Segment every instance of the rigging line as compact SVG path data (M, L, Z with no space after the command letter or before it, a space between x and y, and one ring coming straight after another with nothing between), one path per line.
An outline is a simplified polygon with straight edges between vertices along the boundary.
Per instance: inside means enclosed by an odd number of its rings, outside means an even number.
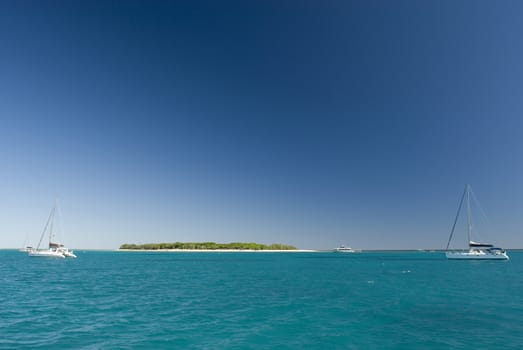
M478 207L479 208L481 213L484 218L486 223L490 223L490 221L486 214L486 213L480 203L475 194L471 189L472 196L475 203Z
M471 191L474 202L476 206L479 210L481 214L480 218L481 219L481 224L483 224L482 228L487 228L490 226L485 226L485 224L490 224L490 221L486 214L486 213L481 205L474 192ZM475 230L476 236L479 241L480 242L485 240L485 238L478 229ZM487 231L489 230L484 230Z
M465 196L466 192L467 194L467 189L466 187L461 197L460 204L459 202L458 210L456 214L455 220L454 220L451 232L449 239L447 243L446 250L448 250L450 243L452 239L456 224L459 217L459 215Z
M54 216L53 219L51 222L49 234L49 242L50 244L53 240L54 236L53 230L54 222ZM53 214L55 211L56 205L55 203L55 207L53 209Z
M62 214L61 207L60 207L58 198L56 199L55 199L57 215L58 219L58 228L56 229L57 233L55 236L57 243L63 243L64 237L64 232Z

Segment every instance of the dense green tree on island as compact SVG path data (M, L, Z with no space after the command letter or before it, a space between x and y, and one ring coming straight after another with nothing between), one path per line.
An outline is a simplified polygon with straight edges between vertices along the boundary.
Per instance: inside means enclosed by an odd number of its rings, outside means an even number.
M174 243L161 243L131 244L122 244L119 249L140 250L151 250L174 249L187 249L216 250L220 249L237 250L297 250L294 246L277 243L267 245L249 242L251 243L234 242L230 243L200 242L201 243L192 242L176 242Z

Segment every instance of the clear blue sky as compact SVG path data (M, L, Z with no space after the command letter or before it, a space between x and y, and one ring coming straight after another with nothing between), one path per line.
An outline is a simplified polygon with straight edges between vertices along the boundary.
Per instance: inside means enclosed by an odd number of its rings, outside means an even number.
M60 199L65 243L74 248L115 248L124 243L191 241L286 243L302 248L331 248L344 243L359 248L444 248L464 184L471 184L489 217L491 230L484 237L504 247L523 247L523 40L522 1L413 1L4 1L0 2L0 213L0 247L21 247L26 237L35 245L55 198Z

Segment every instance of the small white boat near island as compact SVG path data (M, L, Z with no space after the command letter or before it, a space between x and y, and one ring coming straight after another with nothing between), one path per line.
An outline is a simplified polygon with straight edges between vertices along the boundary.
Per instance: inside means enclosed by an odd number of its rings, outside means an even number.
M471 194L473 195L470 185L467 185L461 198L451 232L447 245L445 254L448 260L509 260L509 257L504 249L496 247L493 244L476 242L471 240L472 232L472 225L470 201ZM455 251L449 250L449 246L453 237L454 232L465 197L466 197L467 213L467 224L468 250L463 250Z
M40 239L36 248L28 247L25 249L30 257L39 257L60 258L58 259L67 258L75 258L77 257L72 250L70 250L62 244L53 242L54 234L53 230L55 211L56 213L56 203L50 214L40 238ZM48 233L49 240L47 249L40 249L40 246L46 234Z
M347 246L341 245L341 246L334 249L333 248L333 252L346 253L358 253L362 251L358 249L354 249L352 248Z

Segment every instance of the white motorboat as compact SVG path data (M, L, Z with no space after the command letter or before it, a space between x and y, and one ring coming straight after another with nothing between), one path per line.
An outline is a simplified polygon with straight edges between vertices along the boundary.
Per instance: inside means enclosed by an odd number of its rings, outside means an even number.
M361 250L357 250L350 247L348 247L343 245L334 249L333 250L334 252L349 253L356 253L361 252Z
M472 232L472 226L470 202L471 194L474 195L469 184L467 185L461 198L457 213L453 225L446 249L446 257L450 260L509 260L509 256L507 255L506 251L491 244L485 243L479 243L471 240ZM468 250L453 251L448 249L453 236L455 228L465 197L467 198L467 224Z

